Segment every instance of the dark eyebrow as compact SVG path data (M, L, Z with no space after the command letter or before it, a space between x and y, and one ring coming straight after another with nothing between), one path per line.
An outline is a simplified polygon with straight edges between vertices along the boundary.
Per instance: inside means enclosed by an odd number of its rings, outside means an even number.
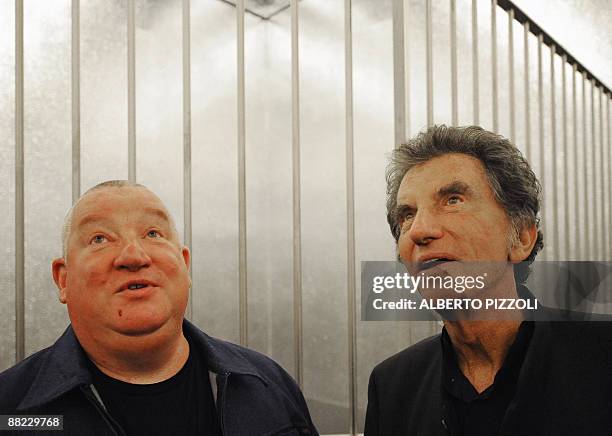
M400 218L404 218L408 213L415 212L416 208L410 205L404 204L399 204L395 209L395 217Z
M436 195L438 198L442 198L452 194L469 195L473 194L471 187L467 184L463 182L459 181L454 181L442 187L437 191Z

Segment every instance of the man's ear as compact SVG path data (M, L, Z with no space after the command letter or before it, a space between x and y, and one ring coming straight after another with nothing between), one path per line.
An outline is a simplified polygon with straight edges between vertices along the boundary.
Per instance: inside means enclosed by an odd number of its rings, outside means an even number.
M57 286L59 291L59 299L61 303L66 304L67 297L66 294L66 290L67 274L66 263L64 258L58 258L52 261L52 271L53 279Z
M534 224L523 226L519 232L518 237L511 249L509 258L512 263L518 263L525 260L530 254L536 242L538 234L536 225Z

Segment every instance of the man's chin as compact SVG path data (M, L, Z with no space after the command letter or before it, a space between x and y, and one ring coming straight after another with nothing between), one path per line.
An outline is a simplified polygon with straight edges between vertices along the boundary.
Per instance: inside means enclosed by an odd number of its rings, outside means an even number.
M162 334L168 331L171 323L172 323L171 319L163 317L165 318L159 318L153 319L149 318L141 319L127 319L113 325L111 328L114 332L124 336L130 336L139 337L157 334Z

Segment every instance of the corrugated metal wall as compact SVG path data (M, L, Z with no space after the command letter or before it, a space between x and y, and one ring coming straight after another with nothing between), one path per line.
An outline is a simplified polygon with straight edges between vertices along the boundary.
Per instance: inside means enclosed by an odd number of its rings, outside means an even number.
M0 275L4 292L0 312L0 370L52 343L68 323L65 308L58 303L50 272L50 260L60 254L60 229L65 212L82 191L105 179L130 178L150 186L168 204L193 255L193 287L188 316L210 333L262 350L291 371L303 387L316 423L324 433L354 433L362 428L368 373L377 361L438 330L434 323L362 323L357 319L360 260L393 260L394 248L384 218L384 166L391 147L432 123L478 124L512 138L527 156L544 185L545 259L611 259L612 195L610 125L610 90L509 1L448 0L306 0L276 1L261 14L262 2L122 0L1 2L0 76L1 198L7 212L0 218L2 251Z

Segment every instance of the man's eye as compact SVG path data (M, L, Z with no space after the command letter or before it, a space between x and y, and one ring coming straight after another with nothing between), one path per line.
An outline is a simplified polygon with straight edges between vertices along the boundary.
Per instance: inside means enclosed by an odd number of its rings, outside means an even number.
M102 235L96 235L91 239L90 244L101 244L108 241L106 237Z
M161 234L156 230L150 230L147 232L147 236L151 238L160 238L161 236Z
M448 198L447 203L447 204L454 205L461 203L462 201L461 197L457 196L452 196Z
M400 229L405 231L406 230L410 228L413 218L413 213L407 213L401 218L400 223Z

